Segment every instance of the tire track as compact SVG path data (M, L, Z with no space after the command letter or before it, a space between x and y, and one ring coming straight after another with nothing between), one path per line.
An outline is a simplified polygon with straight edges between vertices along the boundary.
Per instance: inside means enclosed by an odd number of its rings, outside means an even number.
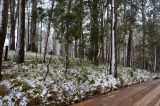
M159 85L160 81L159 81L155 83L150 85L150 86L147 87L138 92L132 96L127 98L129 99L127 100L122 101L120 104L116 105L118 106L133 106L133 104L137 102L142 98L152 91L153 90Z
M151 94L152 94L153 90L157 89L156 88L160 86L160 80L153 80L151 81L146 82L139 84L137 84L126 88L118 89L120 90L110 92L106 95L100 96L84 101L77 104L71 106L134 106L132 105L139 101L144 97L150 93ZM152 100L152 102L148 104L150 104L150 106L160 106L156 104L160 104L160 97L159 99L160 95L160 94L158 94L157 93L159 93L159 90L158 91L156 90L157 92L156 94L155 92L153 93L157 95L150 95L155 98L149 99L148 100ZM149 102L150 102L151 101L147 101ZM143 106L145 106L144 104ZM154 105L155 104L157 105Z
M155 99L149 103L148 106L155 106L156 104L156 102L157 104L160 99L160 94L155 97L157 98L153 98ZM159 105L160 105L160 104L159 103Z

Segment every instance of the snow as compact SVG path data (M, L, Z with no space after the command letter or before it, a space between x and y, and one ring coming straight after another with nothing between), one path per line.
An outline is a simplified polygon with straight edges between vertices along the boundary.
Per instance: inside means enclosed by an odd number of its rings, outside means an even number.
M8 89L9 89L13 86L9 81L5 80L4 80L0 82L0 86L4 86Z
M66 103L64 104L68 105L75 102L87 97L96 94L94 93L102 94L110 91L114 89L118 89L118 87L127 86L145 81L152 79L153 79L153 75L145 70L136 69L130 68L119 67L118 69L118 73L119 77L117 79L112 75L110 75L106 74L106 69L108 68L104 66L100 66L97 68L93 66L83 66L86 68L78 67L67 70L67 73L65 70L61 65L56 68L53 67L55 66L50 66L50 70L48 75L45 81L39 79L43 79L46 73L46 65L42 64L35 65L31 64L27 65L19 65L21 66L16 65L12 68L15 70L6 71L4 72L13 74L13 72L17 73L19 75L13 79L9 80L5 80L0 83L0 85L4 85L7 89L10 89L10 92L3 97L0 97L0 104L5 105L11 106L15 105L16 101L19 101L19 105L22 106L26 106L28 102L34 99L35 98L41 98L40 101L41 102L45 104L49 104L54 103L54 105L59 105L62 103ZM51 101L49 99L50 97ZM21 70L26 70L24 71Z

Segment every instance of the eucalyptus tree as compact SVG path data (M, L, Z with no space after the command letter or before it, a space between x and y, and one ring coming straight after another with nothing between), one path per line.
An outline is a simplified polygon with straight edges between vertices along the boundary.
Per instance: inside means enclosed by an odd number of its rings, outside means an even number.
M111 67L110 65L111 69L111 74L116 77L117 77L117 57L116 48L117 50L116 43L116 34L117 26L116 13L116 9L115 4L116 4L115 0L112 0L112 10L111 8L112 13L112 17L111 32Z
M25 8L26 0L20 0L19 7L19 30L17 31L19 31L18 35L17 44L16 50L14 58L14 62L19 63L17 64L22 63L24 62L24 56L25 50L24 52L25 44L25 40L24 42L25 36Z
M135 19L137 11L136 8L136 1L134 0L130 0L130 12L128 12L129 26L129 35L128 40L127 55L127 66L130 67L131 67L131 61L132 47L133 35L134 27L136 19L136 17Z
M8 20L7 21L8 17L8 0L1 0L0 3L0 82L2 79L1 69L2 67L2 61L3 49L6 35Z
M142 9L141 7L142 19L142 30L143 34L142 41L143 45L142 50L142 68L145 69L145 62L146 58L145 60L146 45L146 21L145 12L146 8L145 10L146 4L145 6L146 2L147 1L143 0L141 1L141 5Z
M38 38L40 39L38 39L39 43L39 52L41 55L42 51L42 44L43 38L42 40L43 34L43 28L44 18L46 18L47 14L45 11L46 10L42 7L38 7L37 10L38 21L40 25L40 34Z
M160 6L160 1L158 0L149 0L149 4L150 8L148 12L147 10L147 14L148 18L146 22L146 24L147 32L146 32L148 37L147 38L148 44L147 46L149 50L148 49L149 53L148 52L149 56L149 60L147 61L149 61L148 65L149 63L149 68L152 70L156 71L159 67L160 69L160 65L159 65L160 63L158 57L160 53L159 51L160 51L159 49L160 45L159 46L160 42L159 44L160 38L160 34L159 29L160 23L159 25L160 21L160 11L159 11L160 9L159 4Z
M53 12L52 14L53 10L54 4L56 2L52 1L52 6L51 7L48 11L48 21L47 26L48 24L47 29L47 36L45 40L46 40L45 43L44 51L43 62L45 62L46 58L47 50L48 40L50 33L51 24L52 20L52 16Z
M11 26L10 31L10 50L15 50L15 36L16 22L18 16L19 6L19 0L9 0L9 5L10 9L9 7L10 11L10 22Z
M30 35L30 43L29 50L33 52L37 52L37 39L36 41L37 37L36 29L37 25L36 27L37 21L37 8L38 0L31 0L32 6L31 16L31 20Z
M74 27L78 27L76 29L77 33L75 33L74 38L75 43L75 47L73 48L75 48L74 53L76 58L78 57L83 59L84 57L84 37L83 30L83 26L82 26L84 22L83 23L84 17L84 0L76 0L78 1L74 1L76 2L74 3L72 11L74 12L77 18L76 21L77 24L75 24L76 26Z
M79 2L72 0L66 1L68 0L60 0L62 1L57 0L57 2L56 6L54 10L54 20L53 18L55 31L56 32L58 36L57 35L57 40L58 38L62 46L62 55L64 56L65 68L68 69L69 65L69 46L74 40L78 40L80 34L82 34L81 30L80 32L82 25L82 20L80 21L78 16L81 15L76 13L78 11L79 13L79 9L77 9L76 5L81 2ZM80 19L82 19L81 17Z
M98 49L99 35L99 22L98 20L99 16L98 18L99 14L98 7L99 1L97 0L92 0L94 1L89 0L88 3L89 3L90 11L90 22L91 20L90 26L91 24L90 28L91 26L90 35L90 46L91 44L90 49L90 54L89 58L92 62L93 60L95 64L98 65L98 57L97 59L98 53Z

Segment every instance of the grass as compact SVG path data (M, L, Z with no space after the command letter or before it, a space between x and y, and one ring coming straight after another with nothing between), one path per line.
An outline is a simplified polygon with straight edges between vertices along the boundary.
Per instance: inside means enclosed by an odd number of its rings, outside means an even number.
M43 58L43 53L42 55L31 52L27 52L25 53L25 57L24 61L25 60L24 64L26 65L33 64L40 64L44 62L42 62ZM77 58L76 59L70 58L70 61L69 68L75 68L80 66L84 67L82 66L87 66L91 64L91 62L86 60L81 60L81 63L80 60L81 59ZM4 61L3 64L3 69L6 69L13 66L13 62L15 51L9 51L8 56L8 60L10 61ZM60 56L53 56L55 55L52 56L51 65L54 66L56 68L61 65L63 66L64 60L64 58ZM46 55L46 65L50 57L50 55Z

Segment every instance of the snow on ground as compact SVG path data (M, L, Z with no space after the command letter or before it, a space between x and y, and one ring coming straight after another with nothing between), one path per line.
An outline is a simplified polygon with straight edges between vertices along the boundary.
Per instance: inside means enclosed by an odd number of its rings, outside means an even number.
M91 96L98 94L102 94L114 89L118 89L118 87L127 86L149 80L154 78L153 74L144 70L128 68L118 68L118 76L120 76L116 79L111 75L107 75L105 71L105 66L100 66L96 69L95 66L91 66L77 67L73 69L70 69L66 71L62 66L60 66L56 68L52 66L50 66L50 70L48 75L45 81L44 80L45 75L47 71L47 67L43 64L33 65L34 64L30 64L28 65L15 65L12 69L3 71L4 76L7 80L0 82L0 105L14 106L15 105L23 106L30 105L44 105L61 106L65 106L73 103L88 97ZM4 87L6 90L6 94L1 95L3 91Z

